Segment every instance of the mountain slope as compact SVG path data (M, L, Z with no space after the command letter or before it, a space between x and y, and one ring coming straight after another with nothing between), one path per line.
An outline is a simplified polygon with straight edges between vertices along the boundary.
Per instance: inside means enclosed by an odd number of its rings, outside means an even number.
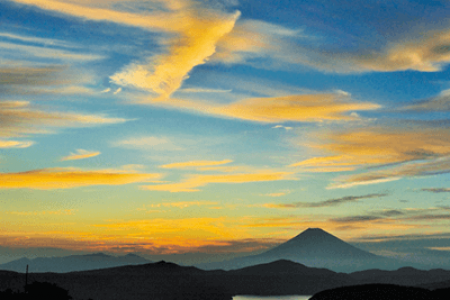
M33 259L23 258L0 265L0 270L6 270L24 273L26 270L26 266L29 265L29 272L52 272L63 273L67 272L88 270L114 267L118 266L131 265L150 263L151 262L139 256L133 254L129 254L117 257L108 255L101 253L94 253L96 254L82 255L74 255L63 257L40 257Z
M326 268L338 272L352 272L360 270L378 268L392 270L405 266L401 262L380 256L361 250L318 228L309 228L295 237L280 245L272 249L257 255L248 256L218 263L202 264L197 266L203 269L221 269L230 270L258 264L263 264L282 259L289 260L303 264L309 267Z
M284 257L288 258L292 257L311 258L323 258L344 259L351 257L361 259L373 259L378 257L371 253L361 250L318 228L309 228L295 237L280 245L260 255L262 256L273 257Z

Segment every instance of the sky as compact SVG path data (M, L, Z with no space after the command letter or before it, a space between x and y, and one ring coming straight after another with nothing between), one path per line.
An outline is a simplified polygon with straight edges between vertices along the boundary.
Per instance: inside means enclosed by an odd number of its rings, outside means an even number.
M213 257L261 251L293 237L309 227L318 227L374 253L397 256L432 253L450 257L450 182L450 2L446 0L385 0L370 1L300 0L169 0L3 0L0 5L0 263L22 256L101 252L120 255L132 252L147 255L203 253Z

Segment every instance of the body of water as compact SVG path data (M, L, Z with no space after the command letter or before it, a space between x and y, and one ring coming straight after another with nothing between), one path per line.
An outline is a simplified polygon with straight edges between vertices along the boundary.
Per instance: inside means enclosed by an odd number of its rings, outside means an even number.
M296 295L295 295L293 296L237 296L233 297L233 300L307 300L313 296L301 295L302 296Z

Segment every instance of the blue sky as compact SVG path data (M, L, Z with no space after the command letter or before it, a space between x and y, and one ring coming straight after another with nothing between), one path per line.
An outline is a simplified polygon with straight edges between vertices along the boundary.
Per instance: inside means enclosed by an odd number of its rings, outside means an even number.
M309 227L320 227L348 241L363 243L371 251L397 256L419 249L447 254L450 245L432 243L447 233L449 214L450 133L449 128L450 94L449 74L450 52L449 1L348 1L156 0L98 0L10 0L0 3L0 226L0 260L6 260L25 251L47 247L69 251L158 254L212 251L216 253L259 251L289 238ZM392 248L391 239L414 240L423 235L417 247Z

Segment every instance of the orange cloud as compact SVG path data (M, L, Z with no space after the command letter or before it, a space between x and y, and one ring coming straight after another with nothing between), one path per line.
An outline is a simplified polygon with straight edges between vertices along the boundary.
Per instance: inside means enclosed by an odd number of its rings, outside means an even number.
M168 164L160 166L160 168L173 169L180 169L196 167L201 167L216 166L226 164L233 162L232 160L224 160L222 161L191 161L187 162L177 163Z
M104 21L117 23L132 26L141 27L146 29L167 30L171 29L170 22L175 27L177 22L173 22L173 20L168 19L169 16L174 18L174 15L160 11L156 14L140 14L116 11L108 8L111 4L119 1L78 1L80 5L71 3L70 1L58 0L13 0L15 2L38 7L42 9L54 11L64 14L95 21Z
M421 128L408 129L388 128L377 128L375 127L362 130L358 129L352 129L346 132L332 132L321 135L317 134L320 142L310 145L313 149L322 151L325 153L332 153L337 155L329 156L320 156L311 158L291 165L291 167L302 167L316 169L348 168L350 170L369 165L380 165L405 162L417 160L434 158L443 156L450 155L450 133L447 129Z
M371 103L360 103L352 101L348 96L340 93L334 94L311 94L266 98L251 98L224 105L216 105L205 102L174 99L170 99L164 102L153 102L143 101L143 103L148 103L153 105L191 110L207 114L252 121L268 123L297 122L314 122L326 120L332 121L347 120L355 120L360 119L350 114L350 112L366 110L374 110L380 108L379 105Z
M270 181L289 180L295 180L293 173L283 172L269 172L250 173L242 174L211 175L191 175L181 182L158 185L141 186L141 188L146 190L176 192L194 192L199 191L198 187L201 187L211 183L237 183L260 182Z
M222 37L233 29L235 21L239 16L239 12L229 16L215 14L203 10L199 12L194 9L189 9L184 11L178 26L180 26L177 31L178 36L168 41L168 52L151 58L151 62L146 64L133 64L127 67L121 72L111 76L112 81L120 85L131 85L136 87L154 92L159 95L157 100L166 100L174 92L180 88L183 81L187 78L189 73L194 67L205 63L208 58L215 53L217 43Z
M146 205L145 204L144 208L139 208L136 210L143 211L149 210L150 207L150 211L155 211L152 209L156 208L160 208L163 207L167 208L174 207L182 209L193 206L208 206L215 205L219 204L217 202L207 201L183 201L179 202L170 202L154 204Z
M35 142L29 141L22 141L4 140L0 140L0 148L27 148L33 145L34 143Z
M406 177L421 176L446 173L450 172L450 130L443 128L426 128L414 126L406 129L383 127L375 127L364 129L353 129L343 132L329 132L322 135L316 134L320 142L308 145L316 151L321 151L325 154L335 154L330 156L317 156L291 165L291 167L299 167L308 172L338 172L355 170L370 166L372 168L360 174L339 177L327 188L346 188L363 185L390 182ZM377 170L372 167L384 168Z
M0 189L15 189L22 188L46 190L75 188L80 187L96 185L121 185L139 182L145 182L156 178L160 178L161 174L152 174L138 173L130 171L99 170L91 171L87 171L71 168L52 168L48 169L34 170L25 172L13 173L0 173Z
M233 219L225 217L215 218L201 217L203 218L168 219L160 219L140 220L93 225L96 227L109 229L107 231L116 231L120 233L122 231L132 233L137 236L147 237L151 236L152 238L162 242L165 240L175 246L184 246L186 241L190 243L195 241L200 244L190 246L197 246L205 244L206 240L210 240L251 237L244 229L240 229L233 225ZM175 239L183 237L179 244Z
M149 1L144 3L155 12L149 13L125 12L112 9L114 1L88 2L84 1L78 4L74 4L63 0L13 0L20 3L36 6L40 8L95 21L105 21L143 28L147 30L164 32L168 33L162 44L167 47L167 52L148 59L144 62L134 63L126 67L122 71L111 76L111 80L115 83L124 86L132 86L151 91L159 95L157 99L164 100L180 87L183 81L187 78L189 73L194 67L205 63L209 57L215 53L218 41L232 30L240 12L228 14L205 8L190 0L182 1Z
M101 154L101 152L97 152L84 150L82 149L78 149L76 153L72 153L68 156L62 158L61 160L64 161L73 160L77 160L89 158L97 156Z

